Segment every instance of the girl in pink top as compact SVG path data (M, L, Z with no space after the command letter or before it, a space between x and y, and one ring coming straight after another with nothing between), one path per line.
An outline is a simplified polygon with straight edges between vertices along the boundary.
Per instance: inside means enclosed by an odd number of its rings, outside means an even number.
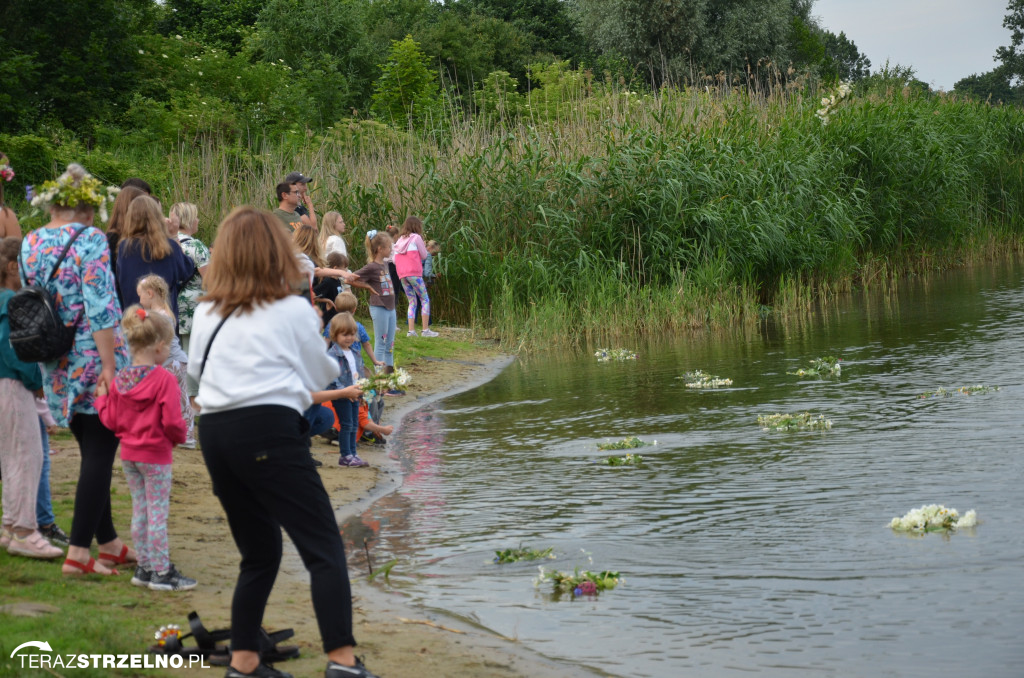
M180 409L181 394L177 379L160 365L169 358L174 332L173 320L162 314L147 311L139 305L133 305L126 312L122 321L122 328L131 352L132 365L118 372L108 392L102 383L97 388L96 408L101 422L120 438L122 464L133 502L132 535L139 560L131 584L161 591L189 590L196 586L196 580L181 575L170 561L167 534L167 522L172 475L171 468L173 445L185 442L187 428Z
M429 329L430 307L430 299L423 278L423 261L429 256L422 234L422 222L418 217L410 216L405 221L393 249L393 259L404 291L408 299L408 308L407 312L408 328L407 336L417 336L415 329L416 308L419 305L422 323L422 337L437 337L437 333Z

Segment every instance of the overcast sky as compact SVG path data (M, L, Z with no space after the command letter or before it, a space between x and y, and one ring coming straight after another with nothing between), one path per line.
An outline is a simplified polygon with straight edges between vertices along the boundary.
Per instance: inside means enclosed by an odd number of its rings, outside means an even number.
M876 72L888 59L890 63L914 67L917 78L937 89L952 90L955 83L963 77L992 70L997 64L993 59L997 47L1010 45L1010 32L1001 25L1007 13L1008 0L816 0L811 13L821 19L821 25L836 34L844 32L870 60L872 72Z

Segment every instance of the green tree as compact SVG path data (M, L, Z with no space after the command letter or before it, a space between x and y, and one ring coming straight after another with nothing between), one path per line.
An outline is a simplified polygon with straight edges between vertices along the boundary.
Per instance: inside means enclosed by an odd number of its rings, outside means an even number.
M578 18L570 9L569 4L563 0L461 0L457 4L478 13L506 22L528 37L529 41L528 49L535 55L544 54L577 62L588 54L585 41L580 31Z
M77 131L89 132L94 121L112 117L129 100L138 57L136 36L152 29L155 5L149 0L69 0L61 2L38 2L27 0L5 0L0 6L0 71L6 76L14 71L11 80L4 79L4 95L0 97L0 131L30 130L41 120L51 120Z
M953 92L983 101L989 101L993 103L1014 103L1019 105L1024 103L1024 94L1021 87L1014 87L1011 83L1011 79L1007 70L998 66L991 71L980 74L973 74L956 82Z
M1009 0L1007 8L1008 13L1004 19L1003 26L1011 31L1011 42L1009 46L997 48L995 59L1001 62L1003 68L1010 77L1017 80L1024 79L1024 40L1024 0Z
M382 65L382 73L376 83L372 101L372 111L376 117L397 125L421 127L441 111L441 97L436 75L430 68L428 60L411 35L407 35L402 41L393 41L387 62Z
M656 80L677 79L692 81L704 74L723 72L739 75L768 61L780 66L789 60L792 17L805 15L811 4L805 0L663 0L655 3L644 0L576 0L583 34L601 51L621 53L635 64L648 68Z
M237 51L241 48L244 36L250 32L255 25L260 12L266 4L266 0L164 0L165 15L158 23L159 30L167 35L181 34L195 39L207 46Z
M823 32L825 54L822 63L822 76L827 80L859 81L870 75L870 69L871 63L865 54L861 53L853 41L848 39L844 32L840 32L838 36L828 31Z

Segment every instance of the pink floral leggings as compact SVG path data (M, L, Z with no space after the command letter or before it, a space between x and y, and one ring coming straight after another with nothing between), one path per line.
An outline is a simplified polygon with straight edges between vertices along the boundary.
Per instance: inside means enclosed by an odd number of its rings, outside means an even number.
M169 500L172 482L172 468L170 464L155 464L122 460L123 468L132 499L133 511L131 533L140 566L154 572L163 572L170 568L169 546L167 535L167 524L169 509Z
M415 321L417 317L417 308L418 302L421 307L420 314L430 316L431 305L429 295L422 277L417 276L401 278L401 283L404 291L408 299L407 320L411 322Z

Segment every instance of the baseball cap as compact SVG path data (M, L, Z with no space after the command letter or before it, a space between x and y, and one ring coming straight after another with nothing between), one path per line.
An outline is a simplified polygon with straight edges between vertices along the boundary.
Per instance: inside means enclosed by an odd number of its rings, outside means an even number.
M312 179L303 175L302 173L298 172L292 172L285 177L284 183L294 184L295 183L308 183L312 181Z

